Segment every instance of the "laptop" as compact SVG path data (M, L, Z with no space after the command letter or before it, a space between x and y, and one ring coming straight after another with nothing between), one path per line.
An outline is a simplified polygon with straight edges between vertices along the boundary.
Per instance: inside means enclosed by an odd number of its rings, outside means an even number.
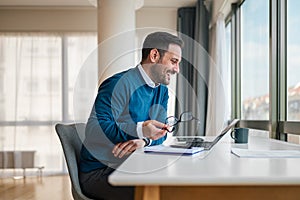
M210 150L225 134L239 122L239 119L234 119L229 125L222 130L220 135L219 135L212 141L204 141L206 140L200 141L188 141L183 144L174 144L170 145L171 147L180 148L186 148L199 147L203 147L205 151L206 150Z

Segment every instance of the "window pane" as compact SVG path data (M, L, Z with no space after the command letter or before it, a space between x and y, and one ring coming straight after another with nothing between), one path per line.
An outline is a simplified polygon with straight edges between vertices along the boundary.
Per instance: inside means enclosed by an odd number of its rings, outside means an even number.
M61 37L30 34L2 34L0 37L1 58L0 63L0 111L0 121L23 121L34 120L43 121L60 120L61 118L61 60Z
M89 54L97 45L97 38L95 33L73 33L69 34L47 33L0 33L0 121L3 125L0 126L0 145L2 150L13 151L35 151L35 166L45 166L45 173L54 173L66 171L60 143L53 126L50 122L62 120L63 109L67 111L65 115L70 116L70 112L73 112L73 103L67 102L69 104L64 106L62 95L68 96L70 102L73 97L73 90L76 78L79 71L80 67ZM62 80L67 79L68 91L64 94L62 94ZM62 74L64 68L67 73ZM47 120L47 124L42 122ZM17 125L12 125L15 121ZM72 108L68 109L68 105ZM62 63L67 64L63 66Z
M246 0L241 7L241 103L242 101L241 115L242 119L252 120L269 120L269 43L268 45L269 37L269 0L262 0L258 1L250 0Z
M227 89L228 99L228 103L227 107L229 108L228 112L228 116L226 116L229 121L231 118L231 22L229 22L226 27L225 32L226 30L226 57L228 62L227 63L227 84L228 88Z
M289 121L300 121L300 56L299 58L300 52L300 40L299 36L300 28L299 29L300 16L299 9L300 5L300 1L296 0L288 0L287 3L287 87L288 93L287 102L288 100L287 107L287 117Z
M76 79L81 68L88 57L90 53L91 53L96 49L97 45L97 38L96 34L92 33L90 34L78 34L66 37L67 45L67 52L68 58L67 56L68 80L68 115L67 115L69 119L67 120L74 120L74 111L73 106L74 108L73 98L74 86L76 82ZM87 102L84 98L84 94L83 97L83 102Z
M61 172L63 169L63 161L62 150L61 145L58 138L52 125L50 126L0 126L1 144L1 151L35 151L34 161L34 165L38 167L44 165L46 173L51 172Z

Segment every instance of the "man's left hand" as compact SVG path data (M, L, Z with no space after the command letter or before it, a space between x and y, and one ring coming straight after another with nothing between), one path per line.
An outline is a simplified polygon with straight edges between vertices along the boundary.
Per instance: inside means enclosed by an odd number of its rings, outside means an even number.
M117 157L122 158L123 156L128 155L136 150L136 149L144 147L145 143L142 139L133 139L135 140L131 140L124 142L116 144L113 149L112 152L116 158Z

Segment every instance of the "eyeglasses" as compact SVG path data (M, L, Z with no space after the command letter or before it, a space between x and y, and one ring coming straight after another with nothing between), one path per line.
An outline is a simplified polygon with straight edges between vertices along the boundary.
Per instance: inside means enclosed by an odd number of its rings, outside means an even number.
M169 133L173 132L176 128L178 124L178 123L182 122L186 122L194 120L197 120L199 124L200 122L200 120L193 116L191 112L187 111L185 112L184 112L180 115L179 119L174 116L170 116L166 118L165 123L167 125L171 128L168 129L167 127L163 128L163 129L168 131Z

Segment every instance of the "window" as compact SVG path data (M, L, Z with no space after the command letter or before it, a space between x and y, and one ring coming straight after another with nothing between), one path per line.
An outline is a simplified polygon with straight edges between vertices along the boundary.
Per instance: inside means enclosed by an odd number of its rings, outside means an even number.
M246 0L241 7L241 118L247 120L265 120L269 119L269 0L254 1Z
M42 121L61 120L61 103L60 101L62 92L61 87L61 38L54 36L48 36L40 35L40 36L16 34L9 34L0 36L1 44L1 48L3 51L2 59L0 64L3 89L0 92L2 97L0 105L1 111L0 121L33 121L37 120ZM56 106L56 110L50 108ZM48 51L51 49L55 49L52 51Z
M226 53L227 53L226 57L228 62L227 63L227 79L228 83L227 84L228 88L227 92L228 96L228 108L231 108L231 74L231 40L231 22L230 22L226 25L225 29L226 49ZM231 116L231 110L228 110L228 112L229 116L226 116L229 121L232 117Z
M300 121L300 66L300 41L299 37L300 27L299 29L300 15L299 10L300 6L300 2L296 0L288 0L287 3L287 95L288 93L287 100L287 119L290 121Z
M92 51L95 49L97 44L96 35L91 35L87 37L87 36L83 34L81 35L76 34L78 35L71 35L66 38L67 58L68 68L67 72L68 88L68 113L66 113L67 119L68 120L74 120L74 116L73 105L74 107L73 99L74 85L76 81L79 71L83 65L84 61L88 58L89 54L94 53L96 52ZM83 103L84 102L88 101L85 99L83 99ZM93 77L88 77L86 78L90 79ZM93 87L89 85L85 87ZM95 86L96 84L98 82L95 82Z
M83 63L88 56L97 46L97 40L96 33L0 33L0 111L0 142L1 150L36 150L35 165L40 166L45 166L45 173L62 172L63 162L62 152L57 151L61 146L54 130L53 124L58 121L70 122L74 120L73 111L73 90L77 75Z
M232 74L235 74L232 86L235 92L233 92L233 117L242 118L240 126L245 127L268 131L270 137L290 142L299 143L300 127L300 67L299 69L300 60L298 55L300 52L300 41L298 35L299 31L298 26L300 18L298 11L300 4L297 0L277 0L271 1L265 0L259 1L249 0L245 0L240 3L234 4L231 17L232 25L232 65L233 69Z

